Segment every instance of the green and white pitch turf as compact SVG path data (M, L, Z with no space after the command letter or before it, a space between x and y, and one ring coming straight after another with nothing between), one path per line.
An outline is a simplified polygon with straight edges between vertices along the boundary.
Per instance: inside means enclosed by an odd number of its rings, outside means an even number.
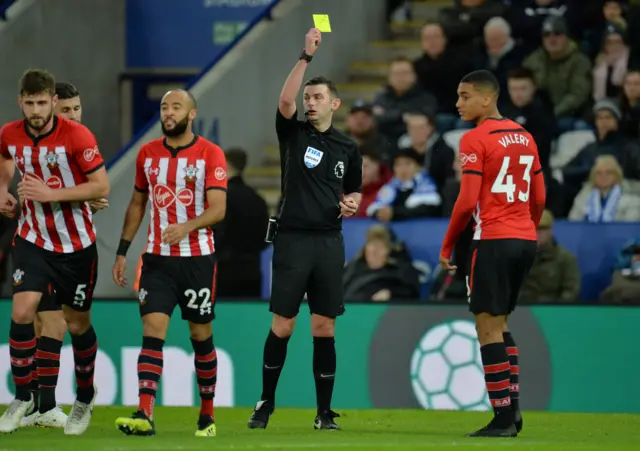
M491 417L488 412L449 412L410 410L354 410L338 411L343 416L335 421L344 429L340 431L313 431L314 410L278 408L266 430L249 430L246 425L252 408L216 408L217 437L207 438L194 437L198 408L182 408L157 407L155 414L157 436L153 437L124 436L114 426L115 417L131 415L133 409L129 407L96 407L91 425L83 436L64 436L62 429L21 429L11 435L0 435L0 451L138 451L261 450L308 450L312 449L367 450L473 450L497 448L538 451L604 450L609 451L640 450L640 415L606 414L574 414L539 412L524 412L525 427L520 436L512 439L493 439L467 438L463 435L484 426Z

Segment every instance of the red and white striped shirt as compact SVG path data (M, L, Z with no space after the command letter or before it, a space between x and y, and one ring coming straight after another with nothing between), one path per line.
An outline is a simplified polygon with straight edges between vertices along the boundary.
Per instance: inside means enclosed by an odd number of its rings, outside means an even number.
M140 192L148 193L150 200L150 220L146 252L164 256L178 256L183 257L208 255L214 253L214 242L212 229L208 227L189 233L180 243L173 245L162 243L162 233L169 225L185 223L201 215L208 207L206 192L211 189L227 190L226 162L224 153L220 147L197 135L189 145L176 149L169 147L162 138L149 142L141 148L137 158L136 169L135 189Z
M54 189L74 187L87 181L87 175L102 167L104 162L99 152L95 137L84 125L54 115L52 130L48 133L38 136L31 135L24 120L7 123L0 130L0 154L6 159L12 158L22 177L36 177ZM90 208L87 202L42 203L33 201L24 201L16 234L46 250L61 253L74 253L90 246L96 241L96 231Z

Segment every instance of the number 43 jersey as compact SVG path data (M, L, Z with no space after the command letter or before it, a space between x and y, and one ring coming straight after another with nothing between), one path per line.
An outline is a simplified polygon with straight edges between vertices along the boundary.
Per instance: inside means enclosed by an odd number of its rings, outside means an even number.
M537 240L537 235L529 204L532 181L536 175L542 171L540 164L536 143L530 134L518 124L508 119L497 119L489 118L463 136L460 145L460 156L463 173L482 177L481 189L474 215L475 225L474 239L514 239Z

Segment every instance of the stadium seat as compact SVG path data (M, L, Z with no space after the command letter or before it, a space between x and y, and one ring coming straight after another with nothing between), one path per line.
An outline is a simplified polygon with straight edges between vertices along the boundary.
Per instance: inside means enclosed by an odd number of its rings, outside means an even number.
M466 129L456 129L444 133L443 138L448 145L457 153L459 151L459 147L460 141L463 135L470 130Z
M557 141L556 151L550 156L550 167L553 169L561 169L575 157L583 147L595 141L596 139L595 134L591 131L569 131L560 135Z

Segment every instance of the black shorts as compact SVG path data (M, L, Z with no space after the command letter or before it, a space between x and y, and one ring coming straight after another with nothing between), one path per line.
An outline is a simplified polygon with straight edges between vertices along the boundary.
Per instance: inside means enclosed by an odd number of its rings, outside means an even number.
M532 266L536 255L537 245L536 241L517 239L496 239L494 240L474 240L471 245L471 251L468 263L467 289L469 297L469 309L473 314L488 313L495 316L511 314L516 307L520 289Z
M22 292L39 292L43 294L44 303L40 311L55 310L51 304L58 305L66 305L77 311L90 311L97 275L98 255L95 243L85 249L71 253L60 253L48 251L16 235L14 242L12 257L13 261L13 271L12 278L14 294Z
M182 319L195 323L202 324L210 323L214 318L216 263L215 255L184 257L163 256L146 253L142 255L142 264L138 296L141 317L153 313L162 313L171 316L177 304L181 307Z
M343 273L345 261L344 243L342 233L337 231L320 233L297 233L289 232L279 233L274 241L272 268L272 284L270 306L270 311L284 317L293 318L299 313L300 305L306 292L311 313L332 318L342 315L345 310L343 302Z

